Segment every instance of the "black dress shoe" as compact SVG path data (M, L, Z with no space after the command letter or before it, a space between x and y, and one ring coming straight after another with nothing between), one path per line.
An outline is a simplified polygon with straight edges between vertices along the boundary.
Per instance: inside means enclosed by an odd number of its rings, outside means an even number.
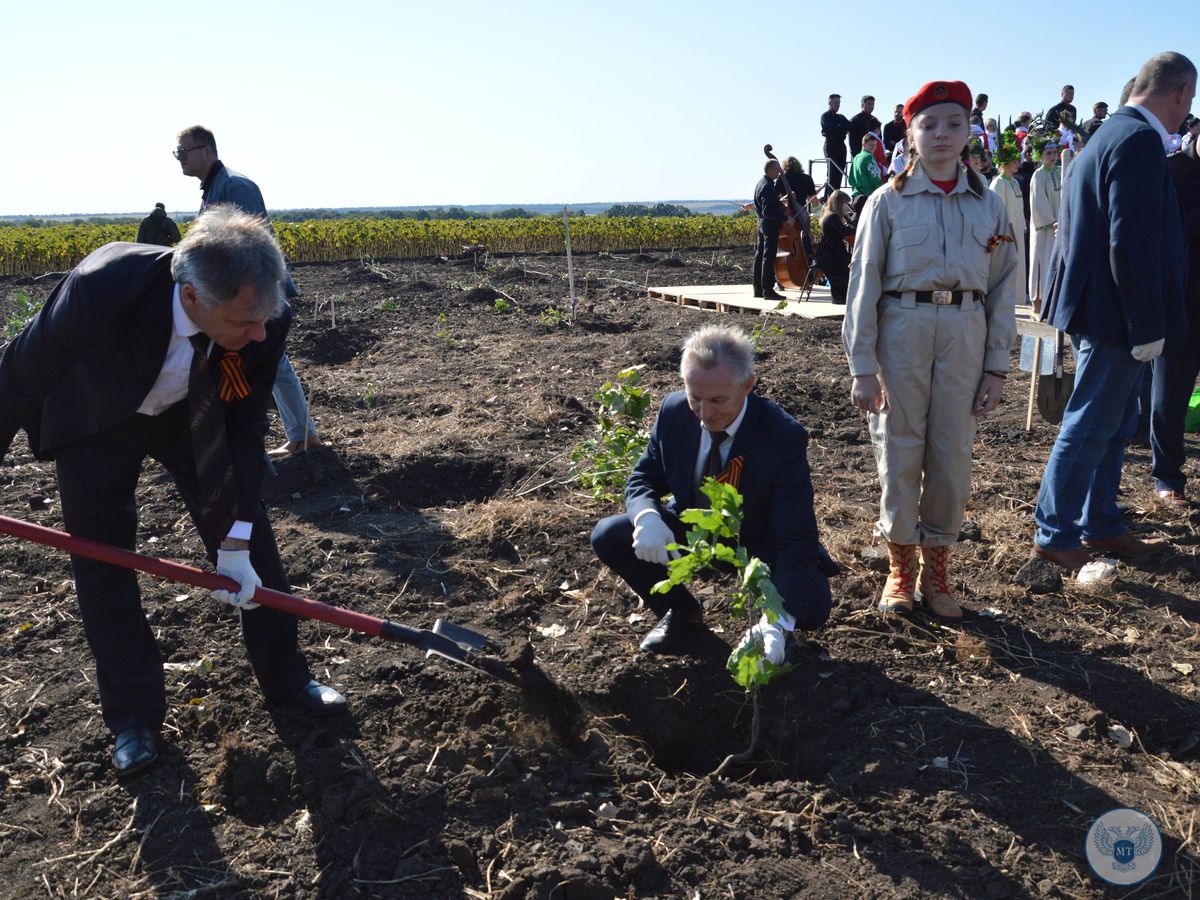
M691 611L669 610L648 633L639 646L642 651L658 653L665 652L675 647L686 633L703 622L703 612L698 608Z
M314 680L310 680L307 684L294 694L291 699L291 703L306 714L314 716L327 716L334 715L343 711L347 708L347 699L337 691Z
M149 728L137 726L127 729L116 735L115 747L112 757L112 761L118 775L129 775L150 766L157 758L157 751L153 732Z

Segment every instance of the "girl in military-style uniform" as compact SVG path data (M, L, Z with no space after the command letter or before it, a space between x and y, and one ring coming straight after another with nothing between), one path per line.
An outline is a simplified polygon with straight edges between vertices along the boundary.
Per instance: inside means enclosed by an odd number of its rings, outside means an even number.
M1016 332L1014 305L1019 277L1010 221L1003 204L976 173L965 170L959 161L970 134L968 116L973 97L963 82L930 82L903 107L910 158L906 169L868 199L858 227L843 336L853 378L852 405L867 412L882 489L880 517L875 531L888 542L890 568L879 606L883 612L910 612L918 595L932 614L956 620L962 613L950 592L947 565L948 548L958 539L970 486L971 451L978 417L990 413L998 405Z

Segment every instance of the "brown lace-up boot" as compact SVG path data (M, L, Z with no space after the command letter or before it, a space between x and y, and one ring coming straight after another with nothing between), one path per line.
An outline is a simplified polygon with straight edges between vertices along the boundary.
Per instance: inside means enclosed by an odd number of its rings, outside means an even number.
M949 620L961 620L963 611L951 595L948 576L948 566L949 546L921 547L921 564L917 590L918 596L930 613L936 617Z
M913 610L918 563L918 549L916 545L905 545L888 542L889 564L889 573L878 606L879 611L885 613L907 613Z

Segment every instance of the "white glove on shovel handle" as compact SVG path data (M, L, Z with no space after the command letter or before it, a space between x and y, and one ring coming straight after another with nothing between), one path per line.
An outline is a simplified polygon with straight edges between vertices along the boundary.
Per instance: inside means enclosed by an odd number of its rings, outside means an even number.
M251 564L249 550L218 550L216 569L217 573L231 578L242 587L237 593L217 588L210 593L213 598L244 610L256 609L260 605L252 601L256 588L262 585L262 581Z

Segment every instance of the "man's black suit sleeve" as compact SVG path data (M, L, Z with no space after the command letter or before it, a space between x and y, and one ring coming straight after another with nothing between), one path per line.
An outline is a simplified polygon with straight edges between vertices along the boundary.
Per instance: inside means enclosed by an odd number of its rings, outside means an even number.
M105 284L95 284L82 265L72 271L56 286L35 318L9 345L0 359L0 458L6 453L17 431L39 415L41 404L56 389L79 359L89 353L101 358L111 355L113 363L120 365L119 357L126 345L120 340L119 327L128 313L126 295L109 295Z

